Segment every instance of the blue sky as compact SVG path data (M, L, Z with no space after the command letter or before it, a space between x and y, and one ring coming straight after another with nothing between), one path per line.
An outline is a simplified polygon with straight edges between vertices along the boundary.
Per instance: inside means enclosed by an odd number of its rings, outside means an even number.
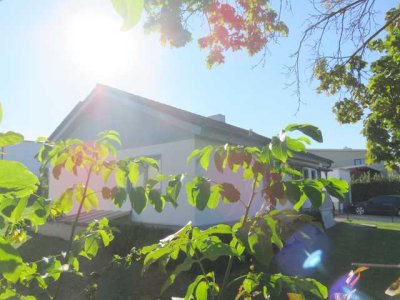
M128 32L119 32L121 21L112 8L110 0L58 0L5 0L0 2L0 98L5 114L0 130L12 130L20 132L28 139L49 135L76 104L87 96L98 82L206 116L219 113L225 114L228 123L253 130L267 136L273 135L290 123L311 123L321 128L325 140L323 144L312 144L316 148L365 148L365 141L360 132L362 124L348 125L339 125L331 111L335 98L315 94L315 84L303 83L302 96L305 103L296 115L297 99L292 89L285 87L294 78L287 78L284 66L292 63L289 57L297 46L306 9L296 1L293 12L285 14L290 28L289 38L281 39L277 45L272 45L264 67L252 68L259 58L250 58L244 53L231 54L224 65L207 70L204 60L207 52L199 50L196 42L182 49L171 49L161 46L156 35L143 35L142 28L138 27ZM109 36L123 47L110 47ZM311 71L303 68L304 80L309 78ZM394 5L395 1L387 1L382 10ZM108 22L95 23L102 18ZM302 65L308 65L306 56ZM82 63L84 58L92 64Z

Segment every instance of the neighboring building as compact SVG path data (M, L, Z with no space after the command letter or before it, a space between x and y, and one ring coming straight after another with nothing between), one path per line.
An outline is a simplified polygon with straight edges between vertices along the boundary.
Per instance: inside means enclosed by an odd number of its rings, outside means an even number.
M211 163L207 174L193 162L186 164L186 158L194 149L203 147L210 144L219 145L227 143L243 145L262 146L270 143L269 139L252 131L227 124L223 115L205 117L167 105L134 95L109 87L98 85L85 100L79 103L75 107L50 136L51 140L74 138L86 140L95 140L98 132L106 130L117 130L120 134L123 145L118 150L118 158L145 156L150 156L158 159L161 167L161 173L166 174L186 173L189 181L194 176L205 175L216 181L228 181L237 185L239 189L245 193L241 198L246 199L251 192L251 184L243 181L240 174L229 172L219 173ZM179 196L179 206L175 209L167 204L162 214L149 207L140 215L131 212L133 221L164 225L184 225L189 221L198 226L205 226L217 223L237 221L244 212L240 202L234 205L223 203L215 210L209 210L199 211L187 203L184 188ZM296 167L310 172L310 176L318 176L329 171L332 161L312 154L302 153L290 159L290 163ZM68 187L82 179L63 173L59 181L50 176L49 187L50 198L55 199ZM111 210L115 209L110 201L101 199L100 204L100 210ZM93 189L97 190L102 184L100 178L94 178L91 184ZM131 211L129 201L123 205L122 210ZM256 200L260 206L263 200L259 191Z
M357 177L364 173L369 172L372 174L380 173L386 175L387 173L383 163L379 163L369 164L366 163L366 149L357 149L345 148L343 149L312 149L308 150L308 152L327 158L333 161L332 169L338 169L338 168L349 171L351 177Z
M39 175L40 163L35 157L39 150L41 146L41 144L36 143L32 141L24 141L21 143L16 145L8 146L0 148L0 159L18 161L22 163L30 169L35 175Z
M388 175L383 163L366 164L366 149L352 149L347 147L343 149L310 149L309 152L329 159L333 161L332 170L328 173L328 177L332 177L345 180L349 183L349 188L351 189L351 180L360 176L363 174L368 173L372 175L377 174L381 174ZM332 198L336 209L339 211L347 211L347 207L352 203L351 191L346 196L344 203L339 203L338 199Z

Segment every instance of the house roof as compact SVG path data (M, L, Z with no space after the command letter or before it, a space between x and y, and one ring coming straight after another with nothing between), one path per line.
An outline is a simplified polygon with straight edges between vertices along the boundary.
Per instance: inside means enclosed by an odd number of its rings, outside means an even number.
M133 102L147 107L153 110L167 114L185 122L200 126L202 128L210 129L211 132L216 130L221 132L226 133L250 140L257 144L265 145L269 143L270 139L251 130L245 129L223 122L206 117L184 110L159 102L129 93L118 89L103 85L98 84L85 100L78 103L60 124L50 136L49 139L52 140L59 138L63 131L74 122L84 106L94 99L98 95L110 94L114 95L116 99L126 98ZM329 168L333 161L311 153L295 153L295 159L307 162L316 162L323 163L325 168Z
M342 169L352 171L354 170L359 171L367 171L371 170L373 171L380 172L380 170L370 165L362 164L360 165L352 165L343 167L339 167L338 169Z

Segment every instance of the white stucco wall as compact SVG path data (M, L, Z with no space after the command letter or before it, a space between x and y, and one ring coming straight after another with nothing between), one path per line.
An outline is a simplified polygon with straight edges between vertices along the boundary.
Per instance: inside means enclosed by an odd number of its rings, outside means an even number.
M34 174L39 175L40 164L35 157L39 150L41 146L41 144L36 143L32 141L24 141L20 144L0 148L0 152L4 152L5 153L0 155L0 159L18 161L22 163L30 169Z
M329 172L328 173L328 177L336 178L339 179L347 181L349 186L349 190L351 187L351 177L350 170L338 168L336 168ZM333 197L331 197L333 202L335 206L336 211L341 211L343 207L343 205L337 198ZM349 198L350 203L351 201L351 192L350 190L348 194Z

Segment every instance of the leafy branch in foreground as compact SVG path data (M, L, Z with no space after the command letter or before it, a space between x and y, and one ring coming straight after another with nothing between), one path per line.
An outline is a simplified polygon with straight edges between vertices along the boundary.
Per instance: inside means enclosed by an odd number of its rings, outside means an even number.
M281 299L312 296L324 300L327 296L327 289L316 280L271 273L270 265L275 252L283 247L284 239L291 235L293 223L310 221L308 218L290 210L275 210L278 204L285 205L290 201L298 211L308 198L315 208L321 206L325 198L326 192L342 200L348 188L346 182L335 179L302 179L302 174L290 166L290 158L305 150L305 144L310 141L307 137L291 138L287 136L287 132L298 130L316 140L322 141L322 135L315 126L294 124L289 126L276 137L272 138L271 143L263 148L235 146L210 146L195 150L187 159L195 159L206 173L212 163L216 170L221 173L228 171L239 174L252 187L250 195L230 182L215 182L204 176L198 176L186 184L186 191L188 203L200 210L217 208L221 201L230 204L237 204L243 208L243 214L241 220L233 225L219 224L204 230L188 224L178 231L157 243L138 250L134 249L135 254L142 258L144 273L156 262L161 270L169 276L162 288L161 293L173 284L178 276L196 266L200 273L188 287L184 299L223 299L231 296L235 289L236 299L248 299L261 296L266 299ZM222 278L208 263L223 258L228 260L225 272ZM241 275L232 279L231 272L233 261L242 264ZM254 216L249 213L255 205L259 205ZM262 197L262 203L255 200Z
M106 218L91 222L84 231L76 233L79 218L83 210L88 212L99 207L98 193L101 193L105 199L111 199L118 208L129 198L134 211L142 211L148 205L154 206L156 210L161 211L167 201L177 206L177 199L183 178L182 175L167 176L163 175L139 183L139 179L144 169L150 167L158 169L157 162L151 158L127 158L123 160L116 160L116 149L113 143L120 144L119 135L116 131L100 132L97 141L88 143L75 139L53 143L41 138L40 142L44 143L37 156L42 163L41 172L46 173L49 167L54 178L61 179L63 172L68 172L83 180L69 187L56 199L51 201L38 194L39 179L19 162L4 160L0 160L0 226L1 230L0 243L0 298L36 299L33 295L25 295L31 288L37 287L45 292L49 299L57 299L64 272L84 276L80 271L80 258L91 259L96 256L101 247L107 247L113 239L113 233ZM71 213L75 206L77 210L71 229L68 248L58 254L44 257L38 261L30 262L24 261L16 248L26 242L29 232L48 222L52 218ZM22 135L12 132L0 133L0 146L4 147L20 143L23 139ZM91 180L95 175L102 178L104 186L99 192L90 188ZM161 181L167 181L167 192L162 196L154 186ZM117 185L111 187L107 186L112 175ZM54 295L49 287L57 283ZM127 182L132 188L127 192ZM2 111L0 106L0 116L2 116Z

